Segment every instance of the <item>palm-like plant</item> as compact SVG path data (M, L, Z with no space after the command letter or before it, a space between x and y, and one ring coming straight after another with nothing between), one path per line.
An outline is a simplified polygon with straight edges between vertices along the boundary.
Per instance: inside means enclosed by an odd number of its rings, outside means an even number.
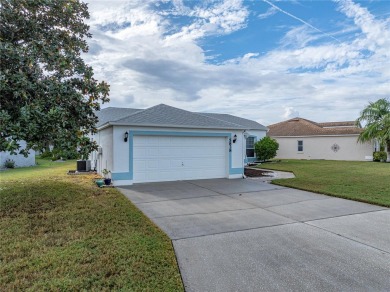
M361 126L361 122L367 122L363 132L358 136L358 141L362 142L366 142L375 139L379 141L380 145L386 148L387 152L387 161L390 161L390 101L384 98L378 100L375 102L370 102L368 106L361 112L360 117L356 121L357 124Z

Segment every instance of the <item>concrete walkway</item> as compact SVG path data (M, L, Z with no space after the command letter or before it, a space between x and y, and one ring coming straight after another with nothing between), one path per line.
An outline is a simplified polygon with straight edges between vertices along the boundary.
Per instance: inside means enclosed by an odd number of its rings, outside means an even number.
M118 188L166 233L172 239L186 291L390 291L390 210L386 208L287 188L273 185L253 179L217 179L209 180L186 181L142 184Z

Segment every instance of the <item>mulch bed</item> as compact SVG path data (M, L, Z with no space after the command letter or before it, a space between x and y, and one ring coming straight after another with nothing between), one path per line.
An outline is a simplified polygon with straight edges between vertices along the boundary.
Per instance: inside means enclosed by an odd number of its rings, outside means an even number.
M271 171L257 170L253 169L245 168L244 173L247 177L272 177L272 175L269 175L273 172Z
M91 171L79 172L75 170L69 170L67 174L70 175L84 175L97 174L96 171Z

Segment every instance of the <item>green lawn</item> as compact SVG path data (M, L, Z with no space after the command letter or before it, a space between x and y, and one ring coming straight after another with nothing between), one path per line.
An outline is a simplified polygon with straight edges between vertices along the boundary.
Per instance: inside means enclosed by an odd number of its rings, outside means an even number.
M293 172L297 178L291 179L280 179L272 181L275 184L305 190L353 200L390 207L390 163L361 162L339 161L311 160L283 160L282 162L268 163L262 164L258 167L262 168Z
M129 201L115 189L100 189L95 186L93 175L66 176L67 169L75 169L75 161L61 163L42 160L38 160L39 165L35 167L2 171L0 175L0 286L2 291L25 290L90 290L103 291L113 290L184 291L171 242L167 236L148 219Z

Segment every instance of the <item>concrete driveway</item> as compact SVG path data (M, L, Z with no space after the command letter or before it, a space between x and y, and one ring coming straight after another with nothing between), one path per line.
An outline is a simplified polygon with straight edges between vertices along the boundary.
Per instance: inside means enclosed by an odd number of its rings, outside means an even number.
M216 179L142 184L118 188L172 239L186 291L390 291L390 210L386 208L272 185L253 179Z

